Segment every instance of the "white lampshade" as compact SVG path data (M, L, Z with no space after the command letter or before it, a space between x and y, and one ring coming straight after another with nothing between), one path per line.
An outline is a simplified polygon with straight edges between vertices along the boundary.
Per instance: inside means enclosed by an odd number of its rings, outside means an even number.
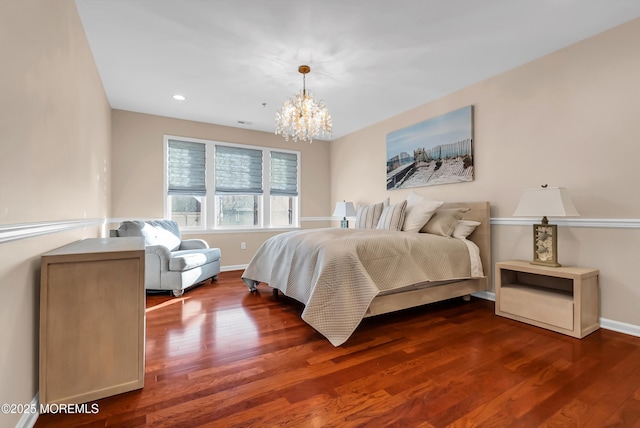
M352 202L348 202L342 201L344 202L337 202L333 215L335 217L342 217L340 218L352 217L356 215L356 211Z
M567 189L560 187L548 187L546 188L532 189L523 191L520 201L512 216L537 217L557 217L580 216L572 201Z

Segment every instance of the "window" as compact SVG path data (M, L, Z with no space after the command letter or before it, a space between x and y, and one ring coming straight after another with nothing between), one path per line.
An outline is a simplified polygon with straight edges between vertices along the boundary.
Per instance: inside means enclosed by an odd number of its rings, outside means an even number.
M178 222L181 227L193 227L198 228L203 227L203 204L206 193L206 157L204 144L181 141L169 140L167 151L168 201L167 205L172 219Z
M215 145L215 171L216 225L226 227L230 226L251 227L260 225L260 200L263 194L263 150Z
M278 226L285 226L293 224L294 210L298 194L298 156L294 153L289 153L272 151L270 162L271 169L270 178L270 192L271 224Z
M182 229L239 229L281 227L297 227L299 223L299 195L298 191L299 175L299 152L176 137L165 136L166 158L166 216L178 222Z

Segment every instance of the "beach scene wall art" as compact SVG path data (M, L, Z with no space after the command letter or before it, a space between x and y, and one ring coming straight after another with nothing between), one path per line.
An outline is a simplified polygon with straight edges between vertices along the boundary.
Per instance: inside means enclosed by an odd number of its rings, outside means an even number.
M471 105L462 108L399 130L389 133L386 140L387 154L387 190L465 182L474 181L473 138L473 110Z

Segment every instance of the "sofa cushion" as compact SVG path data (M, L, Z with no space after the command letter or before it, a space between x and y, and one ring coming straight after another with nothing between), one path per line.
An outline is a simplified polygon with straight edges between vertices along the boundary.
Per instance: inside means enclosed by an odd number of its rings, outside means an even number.
M143 236L145 239L145 246L161 245L165 247L170 251L176 250L180 247L181 241L179 228L176 222L171 220L156 220L147 222L139 221L123 221L117 231L119 236Z
M211 262L214 262L220 259L220 248L207 248L209 249L185 250L175 251L171 253L171 257L169 261L169 271L184 271L201 266Z

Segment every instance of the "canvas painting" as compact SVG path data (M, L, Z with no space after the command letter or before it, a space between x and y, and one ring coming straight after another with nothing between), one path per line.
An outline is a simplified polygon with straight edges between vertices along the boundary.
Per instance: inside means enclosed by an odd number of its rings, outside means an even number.
M387 189L397 189L474 181L474 173L472 122L472 105L451 112L387 134Z

